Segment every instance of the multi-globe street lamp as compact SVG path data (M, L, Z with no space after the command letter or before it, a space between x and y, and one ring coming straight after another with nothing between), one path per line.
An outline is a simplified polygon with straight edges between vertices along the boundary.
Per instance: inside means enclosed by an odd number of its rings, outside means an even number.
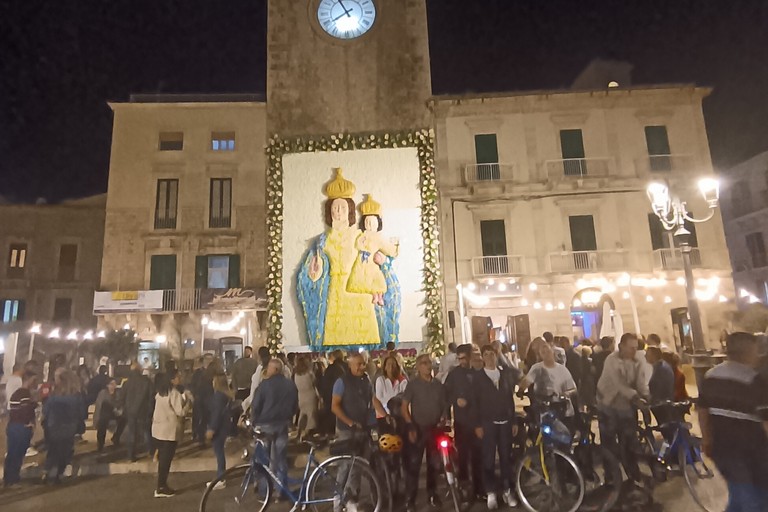
M647 188L647 193L654 212L660 220L665 230L672 231L673 237L678 241L681 252L685 277L685 283L694 352L694 368L701 373L708 365L708 360L699 306L695 290L691 260L691 252L692 248L689 242L690 231L685 227L685 222L700 223L710 220L714 216L719 200L719 182L713 178L702 178L698 183L699 190L708 207L708 215L703 218L694 218L687 209L686 203L677 196L671 195L667 184L659 182L652 182Z

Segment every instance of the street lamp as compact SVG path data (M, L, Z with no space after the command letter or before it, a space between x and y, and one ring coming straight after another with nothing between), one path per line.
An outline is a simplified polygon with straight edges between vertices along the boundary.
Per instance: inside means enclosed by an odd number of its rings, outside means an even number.
M708 215L704 218L696 219L687 211L686 203L676 196L671 196L667 184L655 182L648 185L647 192L653 211L659 218L665 230L673 232L673 236L679 241L683 262L688 309L690 319L694 350L700 356L704 355L706 351L699 307L695 292L694 282L691 261L691 248L688 237L691 233L685 227L685 221L696 223L706 222L713 217L719 201L719 182L713 178L704 178L698 181L698 187L709 209ZM708 360L703 364L705 356L700 358L699 365L694 357L694 368L702 372L708 365Z

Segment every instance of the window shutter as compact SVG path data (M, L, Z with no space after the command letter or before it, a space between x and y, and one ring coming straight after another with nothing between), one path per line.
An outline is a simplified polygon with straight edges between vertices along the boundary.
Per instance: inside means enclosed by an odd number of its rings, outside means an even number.
M203 289L208 287L208 256L196 256L195 263L195 288L199 289Z
M595 229L593 216L589 215L569 216L569 222L571 234L572 251L592 251L597 250Z
M648 221L652 245L652 249L655 250L667 248L665 231L661 223L661 221L655 213L648 213Z
M228 284L229 288L236 288L240 287L240 255L234 254L236 255L230 255L229 259L228 276Z
M563 159L581 159L585 158L585 154L581 129L569 129L567 130L561 130L560 133L562 156Z
M176 289L176 255L152 255L150 265L150 289L155 290Z
M476 163L480 164L495 163L499 162L497 142L497 138L496 134L479 134L475 136Z
M670 155L670 149L667 130L666 126L661 125L659 126L646 126L645 129L646 142L649 155L653 156L656 155Z

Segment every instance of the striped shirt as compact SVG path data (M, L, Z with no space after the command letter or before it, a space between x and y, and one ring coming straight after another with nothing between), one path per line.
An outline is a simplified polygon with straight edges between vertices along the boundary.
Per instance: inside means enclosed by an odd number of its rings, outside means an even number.
M753 368L734 361L726 361L707 372L700 394L698 407L708 410L712 435L713 457L718 467L727 480L756 484L756 478L761 480L760 486L765 486L768 482L767 468L765 462L768 458L768 437L763 427L763 422L768 421L768 389L764 380Z
M37 404L32 399L30 390L22 387L18 389L13 393L9 402L9 410L10 408L9 419L9 423L20 423L26 425L33 425L35 422L35 409Z

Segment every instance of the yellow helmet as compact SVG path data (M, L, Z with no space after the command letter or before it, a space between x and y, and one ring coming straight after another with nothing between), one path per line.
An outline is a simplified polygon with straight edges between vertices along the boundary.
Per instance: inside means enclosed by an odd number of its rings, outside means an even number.
M402 438L398 435L392 434L384 434L379 437L379 447L382 452L391 453L397 453L401 451L403 446Z

